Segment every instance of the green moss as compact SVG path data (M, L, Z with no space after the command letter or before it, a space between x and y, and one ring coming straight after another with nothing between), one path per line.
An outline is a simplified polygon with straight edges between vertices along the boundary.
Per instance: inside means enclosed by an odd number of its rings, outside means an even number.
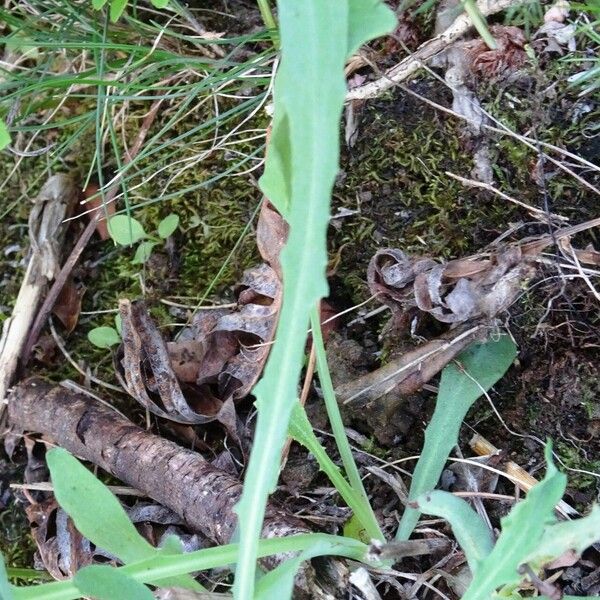
M379 247L396 247L417 255L427 254L441 259L461 256L477 250L503 230L514 209L502 202L493 201L463 186L446 175L445 171L468 176L473 166L472 159L464 147L460 126L453 120L439 115L403 94L388 102L374 102L366 109L356 147L346 152L342 165L345 175L334 191L334 214L339 207L354 210L358 213L342 220L339 230L332 229L331 247L333 252L343 248L338 273L350 291L354 301L362 301L367 293L365 287L366 267L371 257Z

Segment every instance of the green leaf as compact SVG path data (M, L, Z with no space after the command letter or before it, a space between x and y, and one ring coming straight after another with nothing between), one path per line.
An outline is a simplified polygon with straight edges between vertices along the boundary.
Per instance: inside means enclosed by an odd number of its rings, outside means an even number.
M364 543L369 543L371 539L366 530L357 518L354 513L344 524L343 529L343 536L358 540Z
M47 453L47 459L57 500L61 506L73 520L79 532L97 546L113 554L125 564L157 557L159 564L162 557L172 553L173 545L165 550L154 548L139 534L117 499L108 488L67 451L60 448L56 448ZM178 576L151 582L156 585L174 586L200 590L201 586L189 576Z
M129 0L111 0L110 9L110 18L113 23L117 21L122 14Z
M92 5L95 10L98 10L102 9L105 4L106 4L107 0L92 0Z
M141 223L132 217L125 215L115 215L108 220L108 230L113 240L118 244L125 246L129 246L137 242L146 236L146 234Z
M271 600L274 598L279 598L284 599L293 597L294 578L302 562L309 560L314 557L326 554L329 550L328 545L324 542L316 542L313 547L305 550L297 556L287 560L276 568L265 575L260 579L257 585L254 600Z
M540 568L567 552L572 551L580 555L583 551L596 542L600 540L600 509L599 505L594 505L589 515L576 520L557 523L547 527L540 542L531 554L524 558L524 562Z
M325 472L346 503L353 511L357 519L365 530L370 539L383 539L380 531L379 526L367 499L362 496L359 491L353 489L348 483L317 438L309 421L304 408L297 400L294 405L289 425L289 435L313 454L323 472Z
M435 410L430 422L425 432L425 441L421 456L415 468L409 493L409 501L415 501L418 496L433 489L436 485L444 467L446 461L457 441L461 424L469 409L478 398L498 381L511 365L516 355L516 347L509 336L503 335L497 341L491 340L483 344L474 344L443 370L441 378ZM407 507L403 513L396 538L404 541L409 538L419 518L419 510Z
M288 218L291 201L291 187L292 167L289 122L284 109L275 114L272 126L271 137L267 153L265 170L259 181L260 189L284 218Z
M101 565L90 565L79 570L74 577L74 583L84 596L91 596L97 600L153 600L154 596L148 587L113 567Z
M12 587L9 582L5 564L4 559L0 552L0 598L3 600L13 600L14 597L12 591Z
M450 524L457 541L464 552L472 573L476 572L482 560L488 556L494 547L494 540L491 532L481 517L465 500L450 493L439 490L435 490L417 497L418 510L423 513L437 516L446 519Z
M165 8L169 4L169 0L151 0L153 6L160 9Z
M122 334L122 318L120 314L121 313L117 313L116 312L114 322L115 320L115 326L116 330L121 337Z
M310 310L327 292L326 268L327 262L326 232L329 220L331 193L339 165L339 126L346 93L344 69L349 47L350 21L354 22L352 39L360 40L389 31L394 22L389 9L377 9L376 21L363 25L349 13L368 7L374 9L381 3L367 0L325 2L321 0L279 0L278 11L282 56L274 87L275 126L272 134L263 183L267 196L282 213L290 225L288 240L281 254L284 288L276 338L261 380L253 391L258 409L255 441L246 473L242 497L236 508L239 518L240 546L233 594L238 598L253 598L257 549L268 495L275 487L279 470L279 462L292 410L296 403L296 390L302 366Z
M369 40L379 36L386 32L391 31L396 27L396 18L391 10L382 2L378 0L349 0L349 21L347 55L349 56L357 51L361 45Z
M87 335L89 341L94 345L100 348L108 348L121 342L121 338L118 332L113 327L103 326L90 330Z
M57 501L73 520L78 531L97 546L115 555L124 563L137 561L154 555L157 551L139 534L117 499L108 488L66 450L59 448L48 451L47 460Z
M179 224L179 216L176 214L170 214L162 220L158 226L158 234L162 239L166 239L174 233L177 228Z
M151 241L144 241L139 244L137 248L133 259L132 260L132 264L142 264L146 262L150 257L153 249L157 244L157 242Z
M0 118L0 150L1 150L8 146L11 142L11 138L7 127L4 121Z
M519 584L523 576L518 572L519 567L534 553L541 542L546 528L557 521L553 510L562 497L566 486L566 476L557 470L552 460L551 444L547 443L546 450L547 471L543 480L531 489L524 500L515 505L508 515L501 520L501 533L492 551L481 563L469 587L464 595L462 600L488 600L499 586Z

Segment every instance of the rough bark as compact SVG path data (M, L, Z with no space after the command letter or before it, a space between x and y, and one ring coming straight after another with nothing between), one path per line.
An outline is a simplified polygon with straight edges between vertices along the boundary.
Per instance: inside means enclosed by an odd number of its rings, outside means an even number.
M32 378L18 384L9 398L8 411L10 423L19 430L39 432L52 439L59 445L74 454L97 465L182 516L190 528L202 533L218 544L230 543L235 529L237 518L233 510L242 493L242 485L236 478L213 466L199 454L139 428L113 410L87 397L54 385L40 378ZM310 532L304 522L269 504L262 532L263 537L280 537ZM314 583L312 569L307 565L296 582L298 597L322 597ZM275 555L262 560L264 568L271 569L290 557L286 555Z

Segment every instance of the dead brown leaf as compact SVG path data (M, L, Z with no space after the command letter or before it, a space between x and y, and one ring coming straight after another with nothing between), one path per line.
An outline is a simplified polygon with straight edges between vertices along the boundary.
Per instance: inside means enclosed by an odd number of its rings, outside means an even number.
M371 291L377 295L396 312L415 307L430 314L438 320L447 323L462 323L479 318L492 318L512 304L520 292L523 283L533 275L534 269L531 264L523 259L519 246L511 246L490 256L476 256L440 263L428 258L410 258L400 250L386 249L378 251L371 261L368 271L368 278Z
M86 290L85 286L75 283L73 277L69 277L62 289L52 310L53 314L61 321L67 333L71 333L76 327L81 310L82 300Z
M93 563L95 552L90 542L77 531L68 515L60 508L54 497L40 503L32 504L26 508L26 513L32 529L32 534L38 548L40 558L47 571L57 580L62 580L73 577L79 569Z
M516 26L491 25L489 29L497 44L497 49L491 50L481 38L465 43L465 50L470 61L472 72L482 77L489 78L507 74L515 71L525 64L527 57L525 49L527 42L524 32Z
M235 401L248 395L261 374L275 330L279 311L281 285L273 269L264 264L245 272L238 288L238 301L236 309L201 310L195 316L189 329L185 331L178 341L166 343L150 317L143 303L122 300L120 306L123 328L122 356L119 369L126 388L135 399L155 414L180 423L197 424L217 420L223 424L235 440L239 442Z

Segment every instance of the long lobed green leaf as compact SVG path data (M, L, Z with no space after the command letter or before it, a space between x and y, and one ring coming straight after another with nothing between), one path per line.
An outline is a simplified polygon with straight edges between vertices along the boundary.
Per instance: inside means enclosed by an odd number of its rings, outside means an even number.
M390 10L374 0L354 1L350 7L348 0L325 2L318 0L282 0L278 3L282 57L275 85L275 124L272 143L274 154L268 153L264 183L271 181L263 190L288 220L290 229L288 241L281 255L284 291L277 335L262 380L254 390L259 411L253 447L246 475L243 495L236 509L239 517L240 547L234 589L235 598L253 598L257 548L268 496L275 486L279 469L279 458L283 447L301 368L310 309L327 291L325 271L327 261L326 238L331 193L339 161L339 125L345 94L344 64L348 53L348 39L353 38L356 44L362 43L376 31L372 20L368 29L357 21L350 30L350 9L369 5L377 16L378 33L383 33L393 27L394 19ZM282 148L289 155L286 161L277 150Z

